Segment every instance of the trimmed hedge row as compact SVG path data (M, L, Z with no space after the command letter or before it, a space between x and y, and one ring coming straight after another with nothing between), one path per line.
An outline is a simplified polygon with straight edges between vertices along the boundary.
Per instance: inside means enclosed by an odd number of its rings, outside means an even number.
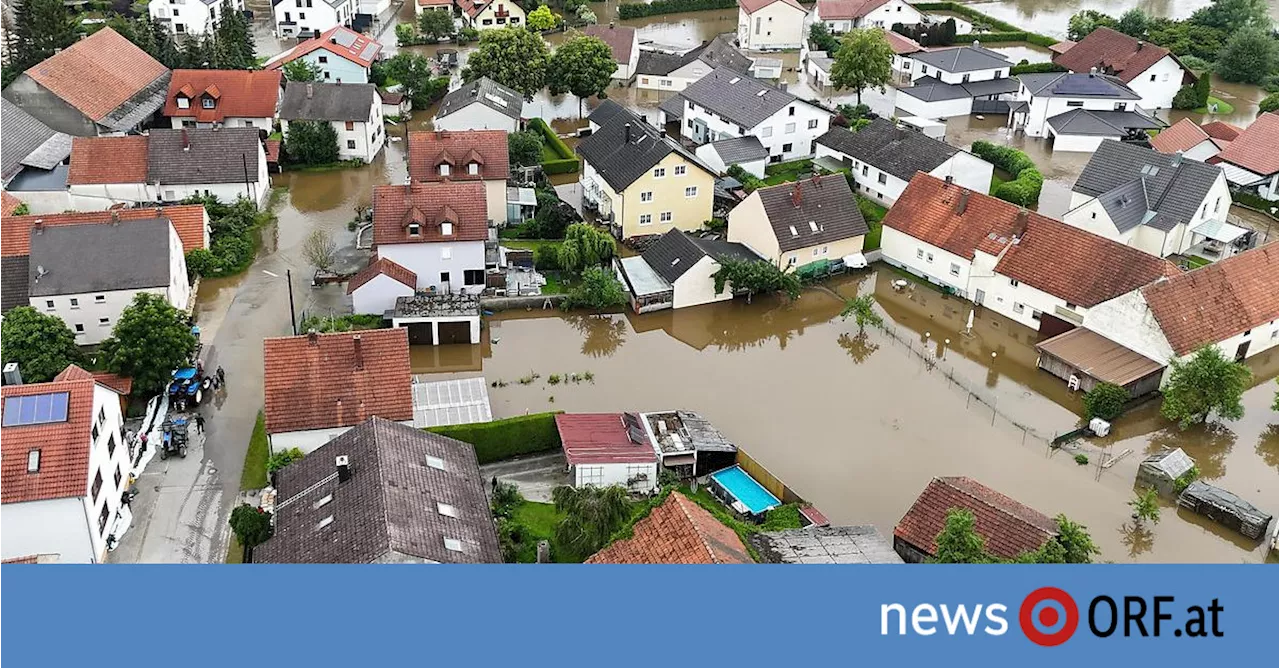
M475 448L479 464L485 464L522 455L554 450L562 446L554 416L561 411L555 411L521 416L482 423L444 426L428 428L427 431L472 444Z
M1010 70L1010 76L1032 73L1048 73L1067 72L1066 68L1051 62L1043 62L1039 63L1032 63L1015 65Z
M655 0L649 3L623 4L618 7L619 18L624 20L670 13L677 13L708 10L718 10L734 8L738 6L738 0Z
M544 173L549 174L562 174L575 173L579 171L581 164L579 157L569 148L541 118L531 118L528 124L529 128L541 134L546 145L559 159L545 160L541 163Z
M1021 151L982 140L974 141L971 152L1013 176L1013 180L1001 184L992 191L991 195L1003 200L1024 206L1031 206L1037 203L1043 184L1043 177L1029 157Z

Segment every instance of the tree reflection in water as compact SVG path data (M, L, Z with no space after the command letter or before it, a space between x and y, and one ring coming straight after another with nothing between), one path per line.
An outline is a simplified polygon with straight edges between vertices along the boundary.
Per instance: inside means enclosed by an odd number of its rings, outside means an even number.
M1225 461L1235 442L1236 434L1222 424L1211 423L1205 425L1192 427L1184 431L1172 426L1153 434L1146 449L1147 454L1155 454L1164 449L1172 449L1180 447L1195 461L1202 478L1210 480L1225 476Z
M868 357L879 349L879 344L870 341L865 331L857 334L842 333L838 338L838 343L848 354L853 359L856 364L860 364L865 361Z
M1280 464L1280 436L1278 436L1278 425L1274 424L1270 424L1262 433L1255 448L1255 451L1267 465L1274 469L1278 468Z
M585 355L593 357L610 357L626 342L627 325L624 319L606 315L597 316L591 315L571 315L567 319L584 337L581 352Z
M1151 550L1154 542L1154 534L1150 529L1141 524L1134 522L1122 525L1119 530L1122 542L1127 548L1130 557L1135 558Z

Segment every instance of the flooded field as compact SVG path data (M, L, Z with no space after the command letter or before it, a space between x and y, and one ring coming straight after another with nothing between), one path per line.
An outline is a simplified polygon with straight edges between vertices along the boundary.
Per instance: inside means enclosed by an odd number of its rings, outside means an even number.
M1211 4L1210 0L1090 0L1086 2L1079 0L1002 0L995 2L976 1L964 3L985 14L1035 33L1065 38L1070 17L1077 12L1087 9L1092 9L1116 17L1135 7L1141 8L1150 15L1178 19L1188 18L1197 10ZM1277 0L1267 0L1274 18L1277 12Z
M500 314L489 321L484 345L414 352L415 372L464 372L507 384L490 390L496 417L546 410L609 411L684 408L701 412L765 466L839 523L873 523L887 534L933 475L970 475L1050 515L1062 512L1089 526L1106 559L1115 561L1212 562L1262 561L1262 548L1185 512L1166 506L1161 523L1138 532L1130 524L1128 505L1137 465L1146 453L1180 445L1200 461L1204 475L1272 513L1277 509L1277 439L1271 403L1277 366L1274 353L1254 360L1258 383L1245 395L1246 416L1222 432L1178 432L1158 417L1158 405L1144 406L1122 420L1111 438L1085 446L1093 461L1079 467L1069 451L1053 451L1043 439L1076 426L1078 401L1061 382L1035 369L1034 334L988 312L977 315L973 335L961 334L970 306L923 287L900 293L891 288L892 273L884 269L830 284L841 297L874 291L894 334L868 331L864 336L837 316L843 302L827 290L809 290L794 304L767 298L644 315L586 316L534 311ZM548 385L547 376L592 371L595 383ZM937 367L927 366L916 352L928 344L941 356ZM1100 448L1114 455L1131 450L1111 468L1100 469ZM524 386L516 380L534 374L541 377Z

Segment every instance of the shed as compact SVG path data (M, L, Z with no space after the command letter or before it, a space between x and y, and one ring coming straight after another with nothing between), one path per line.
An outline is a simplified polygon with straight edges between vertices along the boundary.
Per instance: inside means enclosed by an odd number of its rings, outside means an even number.
M1272 517L1231 492L1200 481L1194 481L1178 497L1178 505L1203 515L1252 539L1260 539L1266 531Z
M407 327L410 345L475 344L480 342L480 302L478 296L463 294L440 294L418 293L412 296L402 296L397 298L391 317L393 327Z
M1176 482L1181 476L1195 468L1195 462L1180 448L1170 450L1165 449L1144 459L1139 468L1137 475L1137 483L1155 489L1162 494L1172 496L1177 493Z
M1165 365L1148 358L1091 330L1080 327L1035 344L1040 353L1036 366L1066 381L1075 389L1087 392L1100 382L1112 383L1126 389L1131 397L1138 397L1158 390Z
M554 416L567 463L572 472L574 487L621 485L635 493L647 493L656 488L658 475L658 457L642 429L638 429L639 419L634 414L607 413L603 414L562 414Z

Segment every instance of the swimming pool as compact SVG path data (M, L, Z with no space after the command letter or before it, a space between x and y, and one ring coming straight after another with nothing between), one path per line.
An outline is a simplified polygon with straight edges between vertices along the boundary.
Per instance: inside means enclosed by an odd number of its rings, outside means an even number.
M732 497L743 504L752 515L762 513L781 504L777 498L739 467L738 465L713 473L711 478L725 490Z

